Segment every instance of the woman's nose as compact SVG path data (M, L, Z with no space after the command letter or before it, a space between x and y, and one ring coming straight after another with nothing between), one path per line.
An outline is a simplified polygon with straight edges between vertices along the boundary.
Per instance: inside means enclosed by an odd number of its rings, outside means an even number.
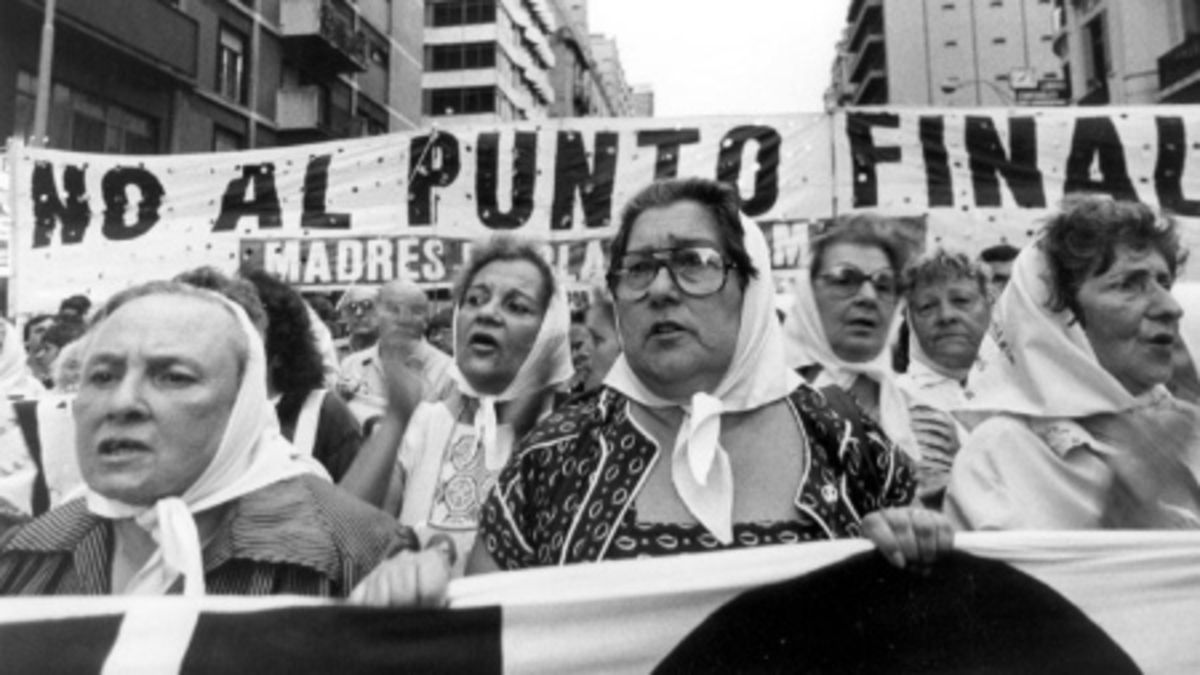
M107 413L109 417L118 418L140 417L146 413L146 408L143 389L140 379L134 376L126 375L111 389L107 401Z
M667 295L673 295L678 290L669 268L664 264L660 264L656 270L650 284L647 289L647 295L654 297L659 297Z
M1156 292L1156 296L1152 301L1150 309L1154 318L1167 321L1176 321L1183 315L1183 310L1178 301L1168 288L1158 286Z

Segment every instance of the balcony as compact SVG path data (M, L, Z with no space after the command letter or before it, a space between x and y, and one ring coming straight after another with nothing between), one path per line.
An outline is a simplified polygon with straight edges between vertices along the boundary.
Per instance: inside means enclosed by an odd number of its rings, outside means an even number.
M868 72L862 83L857 87L852 96L853 106L879 105L888 103L889 89L886 72L880 69L876 69Z
M135 57L182 79L193 80L197 72L198 25L194 19L160 0L57 0L56 17L58 22L100 39ZM24 4L44 10L44 2L27 0Z
M1167 101L1176 100L1175 94L1185 89L1189 89L1200 80L1200 35L1193 34L1188 36L1185 41L1168 51L1158 58L1158 65L1160 100Z
M281 4L280 29L288 56L295 60L306 70L325 73L364 72L367 67L367 39L364 32L355 28L356 21L353 9L342 0L289 0Z
M886 68L886 52L882 35L871 35L864 43L862 48L850 69L849 81L853 83L860 83L870 70L880 70Z
M868 35L883 34L883 17L882 0L865 0L861 11L848 32L849 38L847 50L852 53L859 51Z
M310 85L297 87L284 87L277 92L276 111L276 121L281 135L285 136L288 142L308 142L353 136L355 131L349 112L338 109L329 103L329 96L326 90L319 86Z

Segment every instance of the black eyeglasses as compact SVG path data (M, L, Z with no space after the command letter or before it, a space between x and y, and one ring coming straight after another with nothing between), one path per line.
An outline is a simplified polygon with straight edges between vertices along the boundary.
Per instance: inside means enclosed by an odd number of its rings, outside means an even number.
M846 266L837 268L830 272L818 274L817 278L836 295L845 298L852 297L858 293L864 282L869 282L879 297L893 298L898 295L900 287L895 275L889 271L880 271L869 275L854 267Z
M632 300L640 298L650 287L662 267L666 267L674 284L684 294L693 297L703 297L717 293L724 287L729 269L733 267L716 248L709 246L690 246L686 247L631 252L625 255L619 268L609 274L609 282L617 299Z
M348 311L353 314L366 313L373 311L375 304L373 300L368 299L364 300L347 302L347 303L343 305L343 310Z

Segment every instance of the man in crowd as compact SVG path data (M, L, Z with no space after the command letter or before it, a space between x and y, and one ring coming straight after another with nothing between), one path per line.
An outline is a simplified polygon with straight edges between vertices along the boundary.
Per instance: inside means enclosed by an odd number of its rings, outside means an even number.
M1013 261L1019 253L1019 249L1007 243L1002 243L984 249L980 255L980 259L986 266L989 273L988 280L992 299L998 297L1010 280Z
M453 389L449 371L454 359L429 344L425 337L429 316L429 300L421 288L408 282L394 281L382 287L374 305L375 323L379 332L378 344L351 354L342 361L339 391L361 423L366 424L368 420L383 414L386 403L385 381L381 358L401 358L412 371L420 374L424 400L436 401Z
M378 292L375 287L353 286L346 290L338 303L338 314L345 328L345 337L337 341L339 356L344 359L350 354L372 347L378 339L379 330L375 308Z

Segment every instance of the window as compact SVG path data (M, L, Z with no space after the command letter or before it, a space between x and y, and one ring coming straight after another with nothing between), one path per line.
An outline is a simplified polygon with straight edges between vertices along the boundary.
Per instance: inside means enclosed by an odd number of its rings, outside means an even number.
M959 45L958 44L957 40L948 40L946 41L945 42L945 47L956 47Z
M1006 44L1007 41L1005 37L997 37L992 40L993 44L995 44L999 45Z
M467 69L491 68L496 66L496 42L477 42L457 44L426 46L426 61L431 71L445 71Z
M1090 90L1098 88L1106 84L1108 71L1106 39L1103 20L1105 15L1100 14L1086 24L1083 31L1084 43L1084 72L1086 83L1086 88Z
M244 35L226 25L220 26L217 67L217 91L219 95L233 102L241 104L246 104L246 67L247 41Z
M496 23L496 0L432 0L427 6L427 24L434 27L492 23Z
M236 151L246 148L246 143L243 135L227 128L214 124L213 128L212 151L217 152Z
M1185 31L1188 36L1200 34L1200 0L1183 0L1182 5L1183 22Z
M423 112L430 115L447 115L489 113L496 112L496 92L494 87L467 87L461 88L434 89L429 91L428 105L429 109Z
M52 88L47 133L51 146L65 149L105 153L151 154L159 152L158 123L156 119L111 102L101 97L86 93L56 82ZM32 133L37 84L37 77L28 71L18 71L17 77L15 133L27 135Z

